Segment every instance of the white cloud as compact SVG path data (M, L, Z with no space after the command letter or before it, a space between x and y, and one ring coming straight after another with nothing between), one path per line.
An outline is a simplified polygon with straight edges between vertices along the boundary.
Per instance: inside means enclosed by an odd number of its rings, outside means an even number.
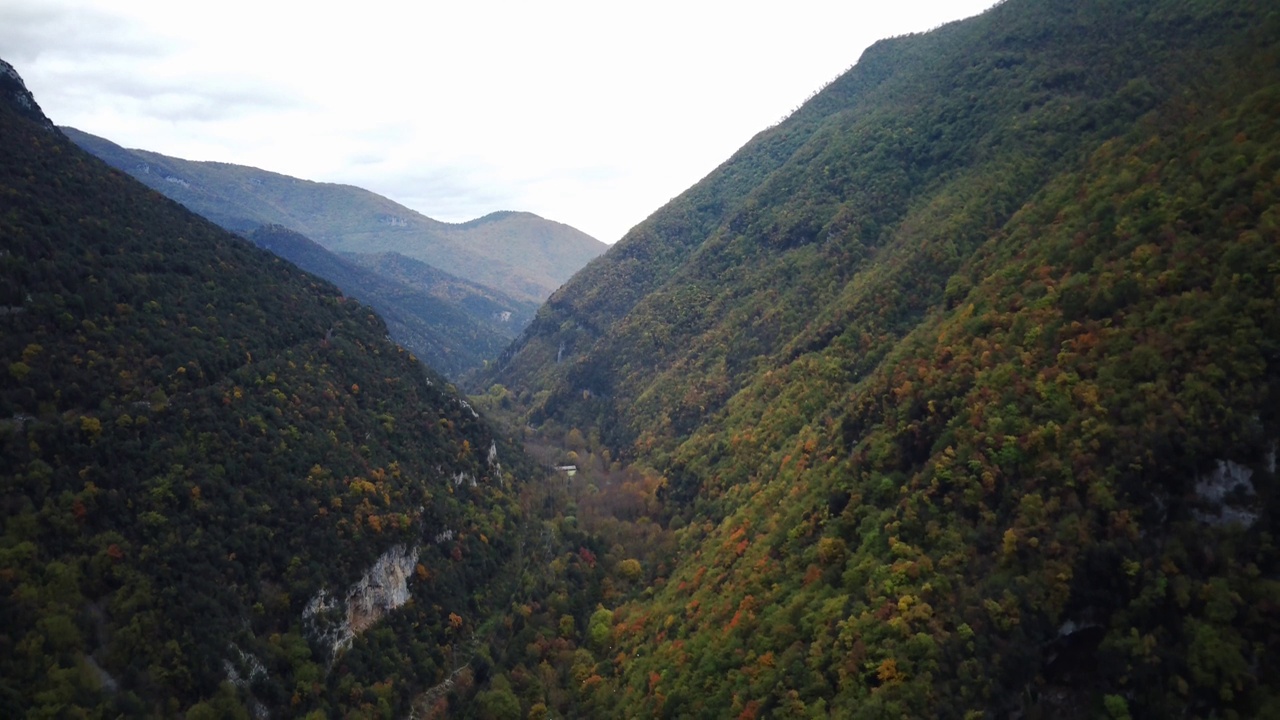
M437 219L459 222L498 209L526 210L573 225L609 243L711 170L762 128L776 122L847 67L876 39L932 27L983 10L992 0L905 0L872 10L850 4L799 0L786 5L661 0L625 5L570 0L404 3L375 0L341 6L295 2L230 0L202 5L148 0L8 0L0 10L0 56L15 64L53 122L73 126L120 143L182 157L242 163L317 180L352 183L379 192Z

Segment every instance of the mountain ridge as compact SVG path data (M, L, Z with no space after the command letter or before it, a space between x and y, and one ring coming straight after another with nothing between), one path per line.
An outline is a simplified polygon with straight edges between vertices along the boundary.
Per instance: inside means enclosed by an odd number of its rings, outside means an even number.
M262 224L281 224L314 240L331 251L375 253L393 251L416 258L449 273L479 283L522 301L539 302L587 261L604 250L604 244L567 225L522 212L494 213L466 223L443 223L370 191L348 184L315 182L251 167L212 161L188 161L145 150L130 150L74 128L62 128L72 140L158 191L182 202L231 231L245 233Z
M279 198L255 194L265 182L314 188L325 192L353 195L363 203L394 212L399 206L368 191L348 185L317 183L226 163L189 164L146 151L131 151L71 128L63 128L68 137L118 168L135 176L158 192L207 214L210 219L246 237L274 237L275 243L265 243L285 258L339 285L348 295L373 305L388 321L393 337L453 379L478 369L498 354L532 316L536 304L434 268L395 276L395 269L404 266L380 253L363 253L344 258L302 234L286 239L280 220L294 227L314 227L307 208L280 202ZM475 222L510 225L514 222L539 226L549 223L531 214L511 212ZM548 254L547 233L530 232L524 245L531 254ZM191 182L183 178L184 168L213 168L214 182ZM461 228L422 217L421 222L444 231ZM247 177L240 187L219 187L236 185L224 175Z
M851 70L646 220L559 290L486 377L488 396L510 400L549 438L598 438L599 454L650 468L662 477L656 493L679 548L646 590L609 605L613 662L599 656L578 712L682 717L1070 717L1269 716L1280 706L1273 639L1280 624L1280 558L1274 545L1280 356L1277 295L1280 13L1248 2L1142 4L1008 0L978 17L872 46ZM607 487L610 470L583 481Z
M487 635L486 617L509 601L526 561L516 492L537 470L437 374L386 337L387 327L369 308L344 296L335 286L212 224L82 150L6 92L0 99L0 369L0 714L7 716L248 717L409 713L415 695L450 678L469 657L441 649Z
M185 225L151 223L177 207L106 173L122 194L98 192L64 163L98 166L0 108L8 142L0 146L0 320L24 331L0 334L0 442L17 469L0 468L0 618L16 618L0 632L0 707L10 714L104 708L115 715L247 716L249 711L350 717L1011 718L1280 717L1280 115L1280 9L1248 1L1006 0L979 17L874 45L854 67L649 218L561 287L465 401L382 339L379 319L326 284L178 213ZM521 456L477 415L503 414L539 461L558 470L543 482L519 482ZM407 283L423 268L390 254L370 260ZM196 398L185 390L205 377L217 381ZM98 617L111 617L105 652Z
M861 61L780 125L761 133L711 175L645 221L586 272L551 297L530 328L505 354L501 362L512 366L506 380L528 377L531 368L550 368L548 349L537 344L545 328L559 333L549 344L558 349L563 340L568 358L587 349L595 337L591 331L622 319L646 292L669 282L689 254L702 251L716 271L742 273L732 267L760 254L755 248L731 248L743 231L771 232L771 247L783 251L816 243L819 232L853 234L854 252L865 253L879 245L888 207L897 215L903 212L898 201L883 202L887 193L864 193L863 203L884 203L880 209L859 217L857 207L841 207L829 199L790 204L791 218L769 218L769 226L753 225L757 207L783 203L814 158L794 156L798 150L812 154L831 144L827 137L861 105L886 97L895 112L915 105L948 82L930 78L934 88L885 85L885 73L896 52L927 58L927 47L960 42L981 25L959 21L929 33L877 42L864 53L870 62L866 69ZM871 122L884 120L885 109L875 119L862 121L857 131L884 133L863 142L869 146L886 139L913 164L932 164L939 144L930 139L908 137L898 121L886 120L887 129L869 130ZM1157 101L1158 94L1148 81L1118 88L1116 80L1101 78L1125 102L1137 103L1127 110L1096 86L1095 114L1121 110L1126 118L1134 118ZM1062 150L1052 146L1053 134L1023 132L1020 141L1040 154L1041 174ZM877 159L887 164L885 176L899 187L920 183L900 161L883 154ZM612 394L566 377L561 391L566 398L578 397L582 388L597 396ZM1052 113L1067 109L1063 100L1047 107L1032 107L1036 122L1049 123ZM1010 198L987 204L983 212L1012 213L1016 200ZM1038 82L1055 82L1066 62L1051 67L1043 62L1036 70L1046 76ZM968 72L966 59L957 55L950 60L953 75ZM701 273L701 281L712 282L713 271L684 266L684 274ZM615 362L623 354L603 346L599 352L604 362ZM992 153L990 148L975 144L963 151L981 158ZM957 109L989 113L973 101L964 98ZM816 212L827 216L821 225L805 225L803 218ZM525 351L535 355L528 363L511 363L511 358ZM1002 55L990 61L994 72L1003 72L1000 63L1011 62ZM951 168L961 168L962 157L942 157ZM845 267L840 256L824 258L834 269ZM827 194L850 179L843 178L818 191ZM863 179L870 177L868 171L845 168ZM1141 63L1126 61L1132 72L1142 72ZM575 363L564 363L559 372L572 372ZM1124 28L1115 24L1107 31L1122 35ZM728 303L718 301L712 308L724 312ZM919 160L904 155L908 152L922 152ZM1006 35L1016 38L1017 22ZM1081 93L1068 87L1067 98ZM828 148L826 162L837 158ZM752 332L741 332L734 337L752 337ZM1031 144L1049 140L1044 148ZM1000 137L993 128L986 136ZM831 276L831 269L814 270ZM844 108L842 97L854 104ZM680 305L675 297L663 301ZM1081 122L1099 122L1082 116Z
M520 310L520 304L513 302L501 305L487 302L489 313L468 311L468 306L481 303L480 292L464 292L459 302L439 296L428 283L409 285L376 270L331 253L304 236L278 225L263 225L248 233L247 239L307 271L330 280L353 298L370 304L386 322L391 336L434 369L448 377L455 378L481 367L508 343L518 325L501 320ZM464 285L460 279L452 281L452 285Z

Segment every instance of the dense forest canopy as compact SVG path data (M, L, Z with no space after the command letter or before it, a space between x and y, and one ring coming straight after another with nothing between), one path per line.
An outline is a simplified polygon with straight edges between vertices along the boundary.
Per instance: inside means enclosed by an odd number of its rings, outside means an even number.
M594 435L610 454L660 472L661 521L675 533L678 552L648 590L612 604L612 650L593 667L597 690L575 698L597 714L680 717L991 717L1267 716L1279 713L1280 561L1274 544L1280 365L1280 13L1252 2L1076 2L1009 0L979 17L872 46L852 69L640 226L556 293L486 379L488 392L552 436L571 431Z
M107 140L70 128L61 130L79 146L160 193L300 267L337 285L344 293L374 308L387 324L392 338L449 378L459 378L496 356L529 322L542 298L602 249L603 245L568 227L523 213L496 213L471 223L451 225L429 219L373 193L355 187L309 182L248 167L229 164L187 161L139 150L127 150ZM523 272L512 273L509 260L522 257L548 274L544 280L530 284ZM383 251L389 246L425 251L440 268L394 251ZM302 233L305 229L349 251L336 253ZM471 273L472 281L446 271L440 267ZM500 289L507 286L519 288L518 298Z
M45 120L14 75L1 75L0 124L0 324L0 514L0 715L31 716L583 717L1124 718L1280 716L1280 492L1280 10L1245 0L1007 0L979 17L873 45L853 68L647 220L562 287L464 399L385 336L385 322L329 285L194 217L78 151ZM528 456L483 418L510 422ZM390 255L376 261L410 276L415 268Z
M393 340L415 354L430 367L450 378L456 378L482 367L508 344L518 326L528 323L522 310L527 305L493 297L495 293L456 278L448 277L423 263L399 256L400 265L421 268L417 276L401 279L382 269L395 261L383 255L376 257L385 261L366 264L331 253L304 236L280 225L263 225L246 235L253 243L307 271L331 281L353 299L369 304L384 321Z
M531 467L441 378L387 338L384 321L325 282L190 213L78 149L44 119L14 72L0 75L0 518L0 717L232 717L253 714L381 717L408 712L412 699L470 661L467 646L495 606L504 604L523 561L515 496Z

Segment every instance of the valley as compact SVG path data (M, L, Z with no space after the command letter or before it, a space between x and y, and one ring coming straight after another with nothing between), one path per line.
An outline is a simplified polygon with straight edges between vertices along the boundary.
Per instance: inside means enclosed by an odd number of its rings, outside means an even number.
M235 180L291 185L303 181L122 150L53 126L13 70L0 75L0 324L0 518L0 715L17 717L686 718L1021 718L1270 717L1280 715L1280 492L1280 11L1243 0L1137 3L1006 0L977 17L871 45L852 67L604 251L551 285L503 291L409 253L405 244L319 229L287 226L244 198L215 225L135 182L138 161L230 198ZM328 198L335 224L363 222L354 188L307 188ZM519 213L464 224L499 239ZM113 170L76 146L120 157Z
M253 168L217 162L193 162L142 150L130 150L70 127L60 130L84 149L174 201L336 285L354 299L370 304L387 322L391 337L452 380L479 369L522 331L546 296L605 248L604 244L570 227L526 213L498 212L461 224L442 223L361 188L307 181Z

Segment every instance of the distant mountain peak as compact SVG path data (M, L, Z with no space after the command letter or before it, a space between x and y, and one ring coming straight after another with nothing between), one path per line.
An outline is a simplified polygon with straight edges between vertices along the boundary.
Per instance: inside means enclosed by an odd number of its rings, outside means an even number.
M315 182L247 166L207 161L189 161L144 150L128 150L108 140L66 126L62 131L77 144L122 171L130 173L149 186L232 231L246 234L265 224L278 224L299 232L330 251L369 254L395 251L524 303L539 303L608 246L571 226L524 211L498 211L461 223L441 222L369 190L350 185Z

